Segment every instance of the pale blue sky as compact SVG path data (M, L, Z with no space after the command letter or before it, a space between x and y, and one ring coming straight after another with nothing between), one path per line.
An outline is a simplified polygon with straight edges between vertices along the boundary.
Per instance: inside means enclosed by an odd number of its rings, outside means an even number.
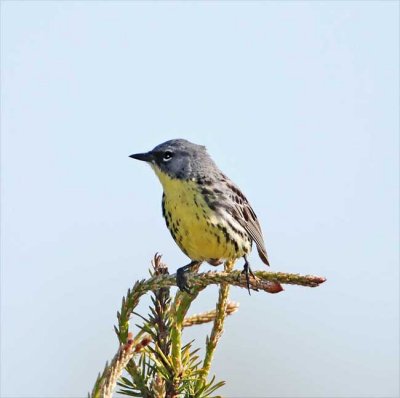
M150 259L159 250L172 271L187 262L165 228L160 209L161 187L149 167L127 158L130 153L148 150L167 139L181 137L206 145L219 166L243 189L255 208L263 228L273 270L325 275L329 281L317 290L290 286L281 295L247 294L246 290L233 289L232 298L241 303L240 311L229 319L212 370L228 384L220 393L230 397L396 397L399 393L398 364L399 347L398 260L399 5L396 1L264 2L50 2L2 1L1 6L1 107L2 171L1 334L1 397L82 397L90 390L97 375L118 347L113 328L122 297L135 280L145 277ZM215 304L217 289L209 289L202 294L193 311L209 310ZM209 326L202 326L187 333L203 345ZM251 255L253 268L264 268L255 254Z

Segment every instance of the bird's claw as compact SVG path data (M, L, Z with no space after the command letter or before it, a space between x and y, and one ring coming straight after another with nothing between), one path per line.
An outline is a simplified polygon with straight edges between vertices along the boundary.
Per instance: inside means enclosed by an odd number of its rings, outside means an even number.
M248 291L249 295L251 295L250 288L250 279L249 274L250 276L251 274L252 278L257 279L253 272L252 271L248 262L246 261L245 263L242 271L241 274L244 274L246 279L246 284ZM259 290L255 288L254 290L258 291Z

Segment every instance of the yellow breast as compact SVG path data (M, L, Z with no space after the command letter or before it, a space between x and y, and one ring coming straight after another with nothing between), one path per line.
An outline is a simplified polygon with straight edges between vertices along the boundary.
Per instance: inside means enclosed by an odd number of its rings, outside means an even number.
M153 168L162 183L164 191L163 204L163 212L168 227L174 239L179 246L192 260L209 261L232 259L239 258L248 252L251 247L250 241L230 229L226 219L220 214L214 211L208 206L195 181L190 181L170 178L169 176L163 173L155 166Z

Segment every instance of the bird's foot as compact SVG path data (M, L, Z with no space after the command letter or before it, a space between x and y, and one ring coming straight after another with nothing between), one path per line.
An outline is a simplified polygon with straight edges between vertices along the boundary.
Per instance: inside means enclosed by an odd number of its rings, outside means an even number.
M189 294L193 293L190 287L188 275L192 270L192 268L201 264L197 261L192 261L192 262L178 269L176 273L176 281L177 285L180 290Z
M184 269L184 267L178 269L176 275L176 279L177 285L180 290L189 294L191 293L191 291L190 286L188 281L188 277L187 273L191 271L189 271Z
M244 274L246 279L246 283L249 295L251 295L250 290L250 274L252 278L257 279L250 267L250 265L247 260L248 259L245 259L245 263L242 271L241 274ZM256 291L259 289L255 289Z

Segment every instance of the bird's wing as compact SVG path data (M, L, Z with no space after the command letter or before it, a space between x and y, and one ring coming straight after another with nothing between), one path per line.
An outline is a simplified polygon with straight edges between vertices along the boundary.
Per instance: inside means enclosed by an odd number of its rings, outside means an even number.
M266 250L260 225L255 213L247 199L237 186L230 181L227 185L229 189L228 194L232 203L232 207L230 211L232 215L247 232L256 244L259 255L262 261L267 265L269 265L268 257Z
M266 250L260 225L258 221L255 213L247 199L241 191L227 176L219 172L217 176L208 175L199 177L197 182L203 187L201 191L210 207L214 210L226 211L229 214L242 226L256 244L259 256L266 265L269 265L268 256ZM218 189L212 188L213 184L218 185Z

